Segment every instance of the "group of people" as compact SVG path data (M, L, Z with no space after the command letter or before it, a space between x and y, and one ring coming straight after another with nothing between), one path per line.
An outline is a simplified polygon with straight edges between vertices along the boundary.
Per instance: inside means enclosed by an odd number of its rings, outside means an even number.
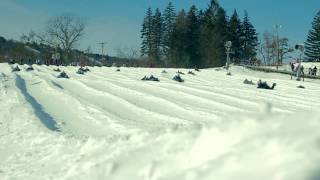
M315 65L312 69L312 67L309 68L309 73L307 74L314 76L318 75L317 74L318 69L317 68Z
M310 67L308 70L308 75L315 76L317 75L318 68L315 66L314 67ZM300 64L298 63L290 63L291 68L292 72L297 73L299 69ZM304 74L304 66L301 65L300 72L303 76Z

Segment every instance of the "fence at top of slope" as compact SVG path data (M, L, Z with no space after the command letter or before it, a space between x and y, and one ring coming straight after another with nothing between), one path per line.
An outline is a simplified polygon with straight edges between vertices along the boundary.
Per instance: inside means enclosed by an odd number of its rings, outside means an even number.
M252 66L246 65L242 65L245 67L252 70L265 72L268 73L276 73L285 74L289 75L296 76L296 73L295 73L291 71L286 70L274 69L267 67ZM315 79L320 79L320 76L319 75L317 76L306 74L304 74L304 78Z

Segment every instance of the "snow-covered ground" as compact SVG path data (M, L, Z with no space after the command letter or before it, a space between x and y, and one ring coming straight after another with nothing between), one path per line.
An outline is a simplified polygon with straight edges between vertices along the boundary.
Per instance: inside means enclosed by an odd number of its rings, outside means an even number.
M303 82L291 81L289 76L270 73L255 72L239 67L232 67L232 76L226 76L225 70L217 69L202 70L194 75L182 75L186 83L178 83L171 80L177 69L168 69L168 74L161 74L162 69L123 68L117 73L115 68L95 67L85 75L75 74L77 67L60 67L72 77L68 79L56 79L57 74L52 66L34 66L36 71L12 73L9 65L0 63L0 180L24 179L43 180L49 179L76 180L98 180L102 179L115 180L232 180L236 179L247 180L320 180L320 112L320 81L307 79ZM245 78L255 81L261 79L277 83L276 90L263 90L242 83ZM143 76L151 74L160 78L160 82L144 82L140 80ZM306 89L298 89L298 85L304 85Z

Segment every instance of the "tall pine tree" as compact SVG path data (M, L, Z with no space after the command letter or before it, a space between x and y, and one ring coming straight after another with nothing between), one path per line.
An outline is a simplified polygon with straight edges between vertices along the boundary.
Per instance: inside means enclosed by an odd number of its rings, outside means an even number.
M186 12L182 9L177 15L176 21L174 26L173 31L170 36L169 53L169 57L170 63L168 64L174 67L186 67L186 62L188 58L186 42L187 32L187 23Z
M162 37L162 16L159 8L157 8L153 17L152 16L151 40L151 60L153 64L160 64L162 53L161 47Z
M229 26L229 39L232 43L232 50L233 52L232 57L236 63L240 63L240 61L243 55L243 34L242 23L240 19L236 10L234 10L234 12L230 19Z
M187 67L191 68L196 67L200 67L201 65L200 43L200 31L199 26L198 11L195 5L193 5L190 9L187 16L187 31L186 46L189 57L187 63Z
M307 40L305 43L305 47L306 49L305 54L308 58L309 61L319 61L320 59L320 10L315 17L312 24L312 28L309 32L307 39Z
M169 2L169 3L165 9L163 13L163 29L162 34L163 32L162 47L163 51L165 56L168 58L168 52L170 44L170 37L173 31L175 25L176 17L175 9L172 2Z
M222 66L226 64L226 55L225 42L229 40L228 27L228 18L224 9L223 8L219 8L216 17L216 21L215 32L217 35L215 41L216 41L215 48L217 56L214 66Z
M153 14L151 8L148 8L146 13L146 17L145 17L142 25L141 34L142 41L141 48L141 55L144 56L148 56L149 58L153 55L151 55L152 51L152 24Z
M225 42L228 38L228 21L225 10L221 7L216 0L212 0L209 6L206 10L200 22L201 22L201 54L203 63L203 67L215 67L225 65L226 57L224 45Z
M258 44L258 37L256 31L256 30L249 20L249 17L247 11L245 11L245 14L243 24L243 36L244 34L243 45L244 53L243 57L245 60L249 60L253 61L255 59L256 55L257 48Z
M218 10L220 7L217 1L213 0L209 5L209 6L205 11L200 13L199 18L200 18L199 23L200 21L200 30L201 36L200 38L201 42L200 44L201 48L202 68L205 67L210 67L214 66L215 62L216 60L217 62L218 57L216 57L217 54L215 50L216 44L216 37L218 36L215 32L216 21L216 17Z

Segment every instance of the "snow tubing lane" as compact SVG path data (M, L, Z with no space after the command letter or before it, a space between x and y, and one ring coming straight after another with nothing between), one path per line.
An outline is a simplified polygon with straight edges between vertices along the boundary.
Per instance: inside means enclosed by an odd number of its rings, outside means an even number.
M35 113L35 114L46 127L50 130L60 132L60 130L57 126L57 124L56 122L50 114L46 113L43 109L42 105L38 103L36 99L29 94L26 87L26 83L25 81L21 76L17 75L16 80L16 85L24 96L26 100L32 107Z

